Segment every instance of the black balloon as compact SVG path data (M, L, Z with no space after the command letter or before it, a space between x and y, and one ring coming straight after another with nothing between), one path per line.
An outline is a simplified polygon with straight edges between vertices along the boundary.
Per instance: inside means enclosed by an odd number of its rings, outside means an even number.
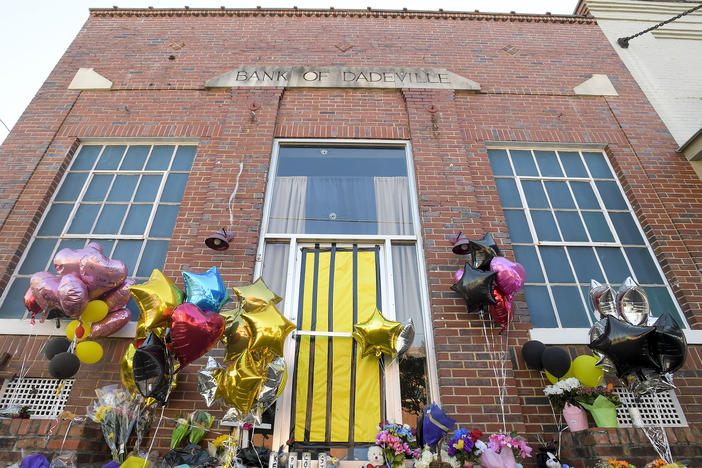
M501 252L495 241L490 233L486 233L481 240L471 240L468 246L471 252L471 262L473 267L485 271L489 270L491 260L496 256L500 256Z
M532 340L525 343L522 348L522 355L524 360L529 368L537 370L543 369L542 356L546 348L542 342L536 340Z
M543 368L556 378L561 378L569 371L571 364L571 357L565 349L553 346L554 347L549 347L544 350L541 356Z
M173 375L173 360L164 343L155 333L151 332L140 347L136 349L133 359L133 371L134 381L138 390L142 396L155 398L160 404L165 404L168 398L170 392Z
M604 318L605 324L605 331L588 345L592 349L601 353L611 361L616 370L616 375L620 378L644 369L652 369L659 373L661 369L652 352L650 345L655 336L655 327L648 327L634 326L609 315Z
M73 377L78 371L80 367L80 361L76 355L68 352L61 352L53 356L49 364L49 372L52 377L58 379L67 379Z
M495 305L496 302L492 292L497 272L484 272L471 267L470 263L466 263L464 269L463 275L459 281L451 286L452 290L460 294L467 302L469 309L473 309L478 308L484 305Z
M655 329L654 337L651 343L651 352L659 365L661 373L671 373L677 371L684 363L686 357L687 347L686 339L682 329L670 313L666 312L662 316L658 318L654 325Z
M65 352L70 348L71 342L65 337L56 337L47 342L44 351L46 358L50 360L56 355L60 353Z

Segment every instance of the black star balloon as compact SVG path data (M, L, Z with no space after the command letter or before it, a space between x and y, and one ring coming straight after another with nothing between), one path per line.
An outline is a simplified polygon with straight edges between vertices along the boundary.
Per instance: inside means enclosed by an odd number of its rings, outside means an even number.
M657 361L663 373L674 372L678 370L683 364L685 360L687 348L686 340L683 331L670 313L667 312L659 317L654 325L655 329L655 334L651 346L652 353Z
M481 240L471 240L469 243L469 248L471 252L471 261L473 268L479 269L485 271L489 270L491 260L496 256L500 256L501 252L495 241L490 233L486 233Z
M643 369L653 369L660 372L660 367L652 353L650 347L655 331L654 327L643 327L631 325L611 316L606 316L603 320L605 324L604 332L589 344L590 348L606 356L615 367L617 376L621 378Z
M493 288L497 272L484 272L471 267L470 263L466 263L464 269L463 275L459 281L451 286L451 289L459 294L466 300L469 309L473 309L478 308L484 305L496 305L496 301L492 293Z

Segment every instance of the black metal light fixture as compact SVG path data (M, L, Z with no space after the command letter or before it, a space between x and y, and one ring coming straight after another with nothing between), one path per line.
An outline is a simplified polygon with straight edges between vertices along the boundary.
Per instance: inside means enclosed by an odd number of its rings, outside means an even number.
M231 241L235 238L232 232L223 228L211 235L205 240L205 244L211 249L219 251L227 250Z

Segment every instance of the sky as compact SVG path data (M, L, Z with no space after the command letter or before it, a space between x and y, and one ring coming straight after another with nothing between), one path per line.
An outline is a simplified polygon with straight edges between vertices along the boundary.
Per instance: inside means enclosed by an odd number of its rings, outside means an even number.
M229 3L224 0L184 0L179 4L173 1L149 0L134 1L128 0L34 0L4 2L0 15L0 65L0 143L4 140L9 132L5 126L12 128L87 19L89 8L108 7L131 7L180 8L187 5L193 8L219 7L238 8L252 8L258 6L265 8L296 7L303 8L364 8L368 6L377 9L435 10L442 8L446 11L465 11L535 13L572 14L578 0L434 0L430 2L415 0L366 0L362 3L357 0L241 0L235 3Z

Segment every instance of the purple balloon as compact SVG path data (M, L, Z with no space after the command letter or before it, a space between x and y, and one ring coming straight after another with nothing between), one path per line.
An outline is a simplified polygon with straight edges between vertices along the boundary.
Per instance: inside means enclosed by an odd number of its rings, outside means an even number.
M459 268L454 274L454 283L458 283L462 277L464 273L464 269L463 268Z
M132 278L127 278L122 284L107 293L101 298L107 305L109 311L116 311L126 306L131 297L129 287L135 285L136 281Z
M510 295L515 293L521 289L525 281L526 273L522 265L516 262L512 262L504 257L499 256L493 258L490 264L490 270L496 272L497 272L496 282L498 287L506 294Z
M102 255L103 252L102 247L99 243L91 242L84 248L75 250L68 248L64 248L57 253L54 258L54 267L59 275L64 275L70 273L80 274L80 261L84 256L92 254L98 254Z
M49 272L37 272L30 278L30 287L37 304L41 307L45 314L50 310L60 308L60 303L58 289L60 281L60 278Z
M88 288L76 273L70 273L62 276L58 288L59 301L62 309L65 314L71 317L79 317L88 302Z
M80 277L87 286L89 291L90 299L95 299L118 286L124 282L127 276L127 268L124 262L120 260L113 260L109 259L100 253L95 252L88 255L83 256L80 261Z
M103 320L92 324L90 336L92 338L109 336L121 329L130 321L132 313L129 309L125 308L120 309L109 312Z

